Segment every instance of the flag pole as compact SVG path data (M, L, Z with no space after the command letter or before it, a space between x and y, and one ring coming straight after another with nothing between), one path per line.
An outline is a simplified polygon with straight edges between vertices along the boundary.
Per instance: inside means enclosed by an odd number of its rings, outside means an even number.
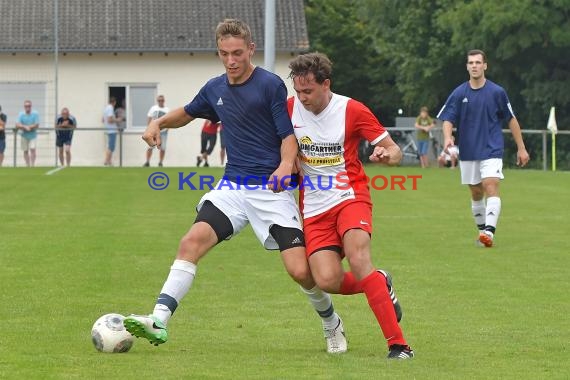
M552 139L552 171L556 171L556 135L555 133L551 133Z
M547 124L547 129L551 132L552 140L551 154L552 166L552 171L556 171L556 143L557 125L555 115L555 107L551 107L549 116Z

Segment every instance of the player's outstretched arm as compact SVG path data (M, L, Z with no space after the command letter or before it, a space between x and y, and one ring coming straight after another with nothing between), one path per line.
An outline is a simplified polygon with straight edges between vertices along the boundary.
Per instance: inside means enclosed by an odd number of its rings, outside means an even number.
M373 152L369 158L371 162L382 163L392 166L398 165L402 158L402 153L399 147L393 140L389 135L380 141L375 147Z
M524 143L520 126L516 117L512 117L509 121L508 125L517 146L517 165L523 167L529 162L530 158L525 146Z
M180 107L169 112L156 120L151 120L141 138L151 147L156 147L160 148L161 144L160 133L160 129L171 128L178 128L184 126L193 120L194 118L186 113L183 107Z

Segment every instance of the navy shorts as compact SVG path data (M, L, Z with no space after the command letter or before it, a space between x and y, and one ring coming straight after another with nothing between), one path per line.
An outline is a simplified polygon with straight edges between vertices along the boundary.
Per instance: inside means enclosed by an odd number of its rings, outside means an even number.
M71 145L71 143L73 135L73 131L57 131L56 134L56 146L59 147L63 147L63 145Z
M209 134L202 132L201 135L201 154L205 153L209 155L211 154L213 150L216 143L217 138L217 134Z

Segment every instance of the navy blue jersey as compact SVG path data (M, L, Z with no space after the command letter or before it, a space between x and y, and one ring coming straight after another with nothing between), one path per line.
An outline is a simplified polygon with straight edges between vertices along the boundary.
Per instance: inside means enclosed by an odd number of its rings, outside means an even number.
M270 176L279 165L281 160L280 152L282 139L294 133L292 125L286 108L287 90L284 83L278 76L257 66L248 80L242 84L232 85L228 82L226 74L209 80L192 101L184 107L187 114L195 118L201 118L208 119L214 122L221 121L223 125L228 160L225 171L225 176L232 181L236 181L247 176L254 176L258 178ZM257 181L247 181L252 184Z
M56 135L57 139L59 139L63 141L70 141L72 138L73 134L73 130L74 129L71 128L67 129L60 129L56 130ZM76 122L74 117L70 115L68 119L68 124L71 126L76 126ZM56 126L62 124L64 120L63 117L59 116L56 122Z
M457 137L460 159L469 161L503 157L504 143L502 131L504 123L509 121L514 115L507 95L504 89L490 80L486 80L484 86L478 89L472 89L468 82L461 84L451 94L437 116L438 119L451 122L457 129Z

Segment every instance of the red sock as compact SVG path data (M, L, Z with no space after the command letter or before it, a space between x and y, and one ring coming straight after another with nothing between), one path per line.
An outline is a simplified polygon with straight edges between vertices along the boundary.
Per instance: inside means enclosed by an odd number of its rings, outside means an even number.
M394 344L407 345L397 319L392 302L389 295L385 277L375 270L361 281L362 287L367 298L370 306L376 318L387 341L389 346Z
M340 294L345 295L351 295L361 293L363 293L363 289L361 283L355 277L352 272L345 272L342 284L341 283Z

